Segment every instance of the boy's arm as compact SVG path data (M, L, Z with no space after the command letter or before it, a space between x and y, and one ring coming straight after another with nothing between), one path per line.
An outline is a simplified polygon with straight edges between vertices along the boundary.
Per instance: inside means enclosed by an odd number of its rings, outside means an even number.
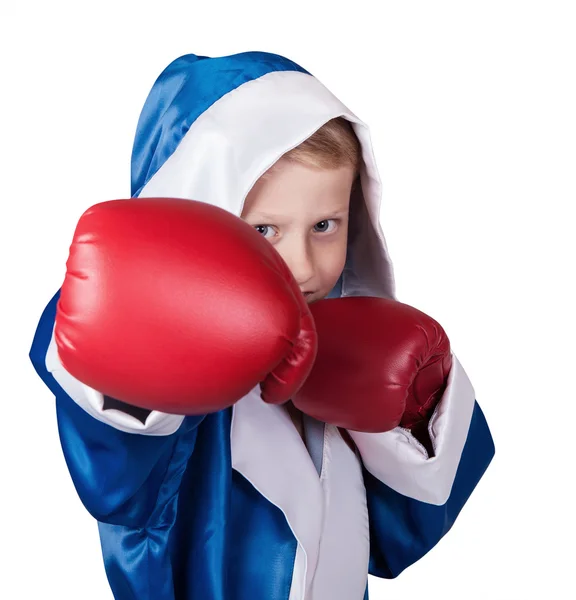
M357 447L363 463L370 519L372 555L371 572L382 577L393 577L426 553L449 529L494 455L493 443L470 381L450 347L446 334L438 322L415 308L391 299L351 296L318 302L311 306L319 338L318 354L313 371L293 400L297 407L312 416L347 430ZM426 443L426 424L432 449L430 455L416 436Z
M183 450L179 455L189 454L193 451L197 427L205 416L186 417L150 411L145 419L141 413L132 415L125 411L112 399L107 399L97 391L86 386L66 372L58 359L53 338L53 332L58 292L47 305L39 322L30 352L30 358L36 371L55 396L59 433L65 459L80 498L90 513L99 521L136 527L143 526L153 513L159 490L168 471L172 455L177 446Z
M254 228L229 212L202 202L173 198L138 198L97 203L82 214L74 232L62 288L43 313L30 355L37 372L56 396L60 434L68 466L83 502L96 518L112 523L145 523L166 476L173 484L182 473L195 444L198 424L209 414L220 415L260 383L263 399L272 402L285 401L309 373L316 351L315 329L306 302L284 260ZM126 410L126 403L140 408Z
M428 552L449 530L494 456L495 448L489 429L469 379L456 356L452 353L452 365L445 390L428 424L428 431L435 455L430 458L424 446L406 429L399 427L385 433L368 433L349 431L362 459L370 520L371 555L370 562L370 573L378 577L393 578Z

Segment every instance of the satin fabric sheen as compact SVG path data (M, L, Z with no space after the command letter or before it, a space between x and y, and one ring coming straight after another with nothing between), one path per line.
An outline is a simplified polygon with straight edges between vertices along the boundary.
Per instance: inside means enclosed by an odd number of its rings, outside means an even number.
M187 54L172 62L158 77L145 103L139 119L131 159L131 194L135 198L150 179L174 151L194 121L220 98L244 83L258 78L272 71L288 71L309 72L289 59L275 54L253 51L222 57L213 58L191 54Z
M39 322L30 353L36 371L55 396L60 438L65 458L80 500L98 522L106 573L116 600L289 600L297 542L281 510L265 498L245 477L231 467L231 408L205 416L185 418L178 430L170 435L139 435L122 431L93 418L66 394L46 367L46 356L53 329L58 292L49 302ZM158 78L147 99L139 121L132 155L131 194L136 197L177 148L195 120L218 100L242 84L273 71L307 71L286 58L268 53L251 52L214 59L190 54L173 61ZM447 503L437 507L401 495L363 470L370 521L370 573L385 578L394 578L429 551L450 528L495 452L482 412L476 407L459 469ZM317 471L321 463L320 428L308 422L307 435L316 438L309 445Z
M230 409L200 417L187 417L176 433L165 436L143 436L122 432L93 418L64 393L45 366L45 358L54 322L58 292L46 307L37 329L30 355L37 372L55 395L60 438L66 461L77 491L84 505L99 523L106 573L117 600L245 600L289 600L297 542L282 512L265 498L239 473L231 468ZM363 469L370 521L370 574L383 578L394 578L425 554L448 532L494 454L493 442L480 407L476 404L466 444L450 497L445 505L437 506L417 501L396 492Z
M231 468L230 433L231 408L205 416L186 418L178 431L170 436L142 436L122 432L92 418L61 390L43 363L53 325L58 293L44 311L31 352L31 358L39 373L55 393L59 431L65 458L77 491L84 505L98 521L107 576L116 599L127 600L244 600L288 600L297 543L282 512L258 493L246 479Z

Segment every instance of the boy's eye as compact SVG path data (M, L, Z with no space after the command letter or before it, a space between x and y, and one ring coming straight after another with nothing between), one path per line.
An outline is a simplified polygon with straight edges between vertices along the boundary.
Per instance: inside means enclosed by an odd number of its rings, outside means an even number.
M263 231L261 230L269 231L267 230L271 230L271 227L268 225L256 225L255 228L259 233L262 233L265 238L267 237Z
M314 227L315 231L322 233L330 233L334 230L336 221L335 219L326 219L317 223ZM273 236L274 231L272 226L268 225L261 224L254 226L256 230L260 233L266 238L272 236L267 236L266 234L271 231ZM331 229L329 229L329 225L331 223L333 224Z
M320 231L321 233L325 233L328 231L333 231L333 228L330 230L327 229L329 223L331 222L335 223L335 219L326 219L317 223L315 227L316 228L320 226Z

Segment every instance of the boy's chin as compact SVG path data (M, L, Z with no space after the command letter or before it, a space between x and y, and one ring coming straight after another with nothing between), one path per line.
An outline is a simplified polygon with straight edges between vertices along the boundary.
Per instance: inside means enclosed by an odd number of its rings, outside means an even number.
M315 293L305 298L308 305L312 304L321 300L325 298L327 294L317 293Z

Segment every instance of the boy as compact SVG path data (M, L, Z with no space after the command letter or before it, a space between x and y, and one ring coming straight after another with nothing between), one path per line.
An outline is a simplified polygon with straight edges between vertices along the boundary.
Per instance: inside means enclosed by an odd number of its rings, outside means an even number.
M172 62L154 84L140 117L132 157L132 200L101 204L84 214L75 235L60 304L57 293L42 315L31 351L34 367L55 395L62 447L79 496L98 523L108 579L116 599L233 600L360 600L368 597L367 573L391 579L422 556L448 531L494 454L492 441L469 380L434 320L395 300L393 271L379 222L380 185L367 127L308 72L287 59L270 53L250 52L219 58L186 55ZM437 351L425 378L405 357L422 347L410 331L425 328ZM378 333L367 351L360 330ZM403 385L377 387L387 376ZM398 336L400 347L387 347Z

